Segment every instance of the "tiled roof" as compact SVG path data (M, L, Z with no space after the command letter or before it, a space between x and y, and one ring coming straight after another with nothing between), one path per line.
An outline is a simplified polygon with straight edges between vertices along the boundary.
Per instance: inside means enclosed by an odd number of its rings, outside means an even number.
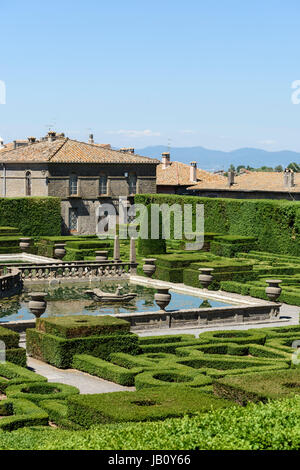
M178 186L191 186L192 183L190 179L190 165L175 161L170 163L165 169L162 164L158 165L157 170L157 185ZM215 181L219 181L221 177L200 169L197 169L197 180L199 183L203 183ZM199 184L195 183L197 186Z
M188 190L226 190L234 192L235 191L267 191L290 192L300 192L300 173L294 173L295 186L288 188L284 185L284 172L247 172L237 176L235 176L233 185L229 187L227 178L223 176L218 176L218 180L215 179L211 181L203 181L189 187Z
M135 164L140 163L144 164L148 163L153 164L158 164L159 160L134 154L122 152L95 145L77 141L66 138L59 138L51 142L47 140L41 141L15 149L8 151L0 152L0 163L10 162L43 163L41 162L58 163L130 163Z
M14 143L12 142L8 142L10 143L6 144L2 147L0 147L0 152L3 152L8 151L14 149ZM16 141L20 144L24 144L28 143L28 140L23 140L19 141Z

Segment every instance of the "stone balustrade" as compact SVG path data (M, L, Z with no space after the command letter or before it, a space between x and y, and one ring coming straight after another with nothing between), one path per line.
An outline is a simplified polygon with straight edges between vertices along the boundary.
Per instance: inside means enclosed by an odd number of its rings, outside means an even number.
M21 274L21 278L23 281L36 280L42 281L55 279L64 280L76 279L77 280L89 280L93 278L100 278L104 277L110 279L116 279L125 278L129 276L131 272L135 270L137 265L136 263L122 262L103 262L76 261L72 262L53 263L45 264L20 264L18 268Z
M10 297L22 291L22 285L21 272L18 268L12 267L5 270L0 269L0 298Z

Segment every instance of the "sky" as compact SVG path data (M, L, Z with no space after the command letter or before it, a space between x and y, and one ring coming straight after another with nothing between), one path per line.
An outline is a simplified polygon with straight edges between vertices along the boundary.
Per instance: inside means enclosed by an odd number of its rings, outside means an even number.
M116 147L130 146L138 148L154 145L168 145L176 147L199 146L227 151L243 147L253 147L268 150L289 150L300 151L300 104L292 104L292 93L299 93L294 101L300 101L300 81L295 91L291 85L300 78L300 2L296 0L204 0L110 0L53 0L49 3L38 0L0 0L0 104L0 126L0 136L6 142L31 136L42 137L51 128L78 140L86 141L92 132L96 142L109 143Z

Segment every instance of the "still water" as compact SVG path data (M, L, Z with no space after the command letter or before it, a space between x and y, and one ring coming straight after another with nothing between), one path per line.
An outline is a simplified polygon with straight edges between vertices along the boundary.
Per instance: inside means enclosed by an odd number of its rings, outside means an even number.
M42 317L70 315L112 315L120 313L130 313L152 311L160 310L154 300L155 289L122 281L104 281L96 283L77 283L75 284L67 283L63 285L53 286L42 284L41 285L35 284L29 288L25 286L24 292L20 295L8 300L4 300L0 301L0 323L11 321L16 321L27 320L35 318L28 308L28 304L29 298L28 293L34 291L42 291L47 292L47 308ZM123 288L122 293L132 292L137 293L137 297L129 303L125 304L105 304L92 300L85 294L85 290L99 288L106 292L115 292L116 288L119 283ZM228 306L229 304L210 300L206 300L202 298L175 292L170 290L172 297L171 301L166 310L173 310L198 308L202 305L204 307L219 307Z

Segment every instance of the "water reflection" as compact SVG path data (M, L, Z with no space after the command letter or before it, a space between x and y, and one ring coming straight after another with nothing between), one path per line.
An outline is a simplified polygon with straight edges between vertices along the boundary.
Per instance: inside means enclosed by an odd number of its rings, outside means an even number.
M43 291L47 292L47 308L46 313L42 316L85 315L112 315L122 313L129 313L145 311L154 311L159 310L154 300L155 289L139 285L132 284L125 281L105 281L101 282L95 282L71 284L67 283L63 285L51 286L43 284L35 284L29 287L25 287L25 291L19 296L0 301L0 322L7 321L27 320L34 318L28 308L28 291ZM115 292L116 284L121 284L123 288L123 293L134 292L138 296L130 302L125 304L102 304L89 298L89 296L85 294L85 290L97 287L106 292ZM220 307L228 304L200 299L201 298L170 291L172 294L172 299L167 310L172 310L198 308L201 300L200 307L206 308L211 307Z

